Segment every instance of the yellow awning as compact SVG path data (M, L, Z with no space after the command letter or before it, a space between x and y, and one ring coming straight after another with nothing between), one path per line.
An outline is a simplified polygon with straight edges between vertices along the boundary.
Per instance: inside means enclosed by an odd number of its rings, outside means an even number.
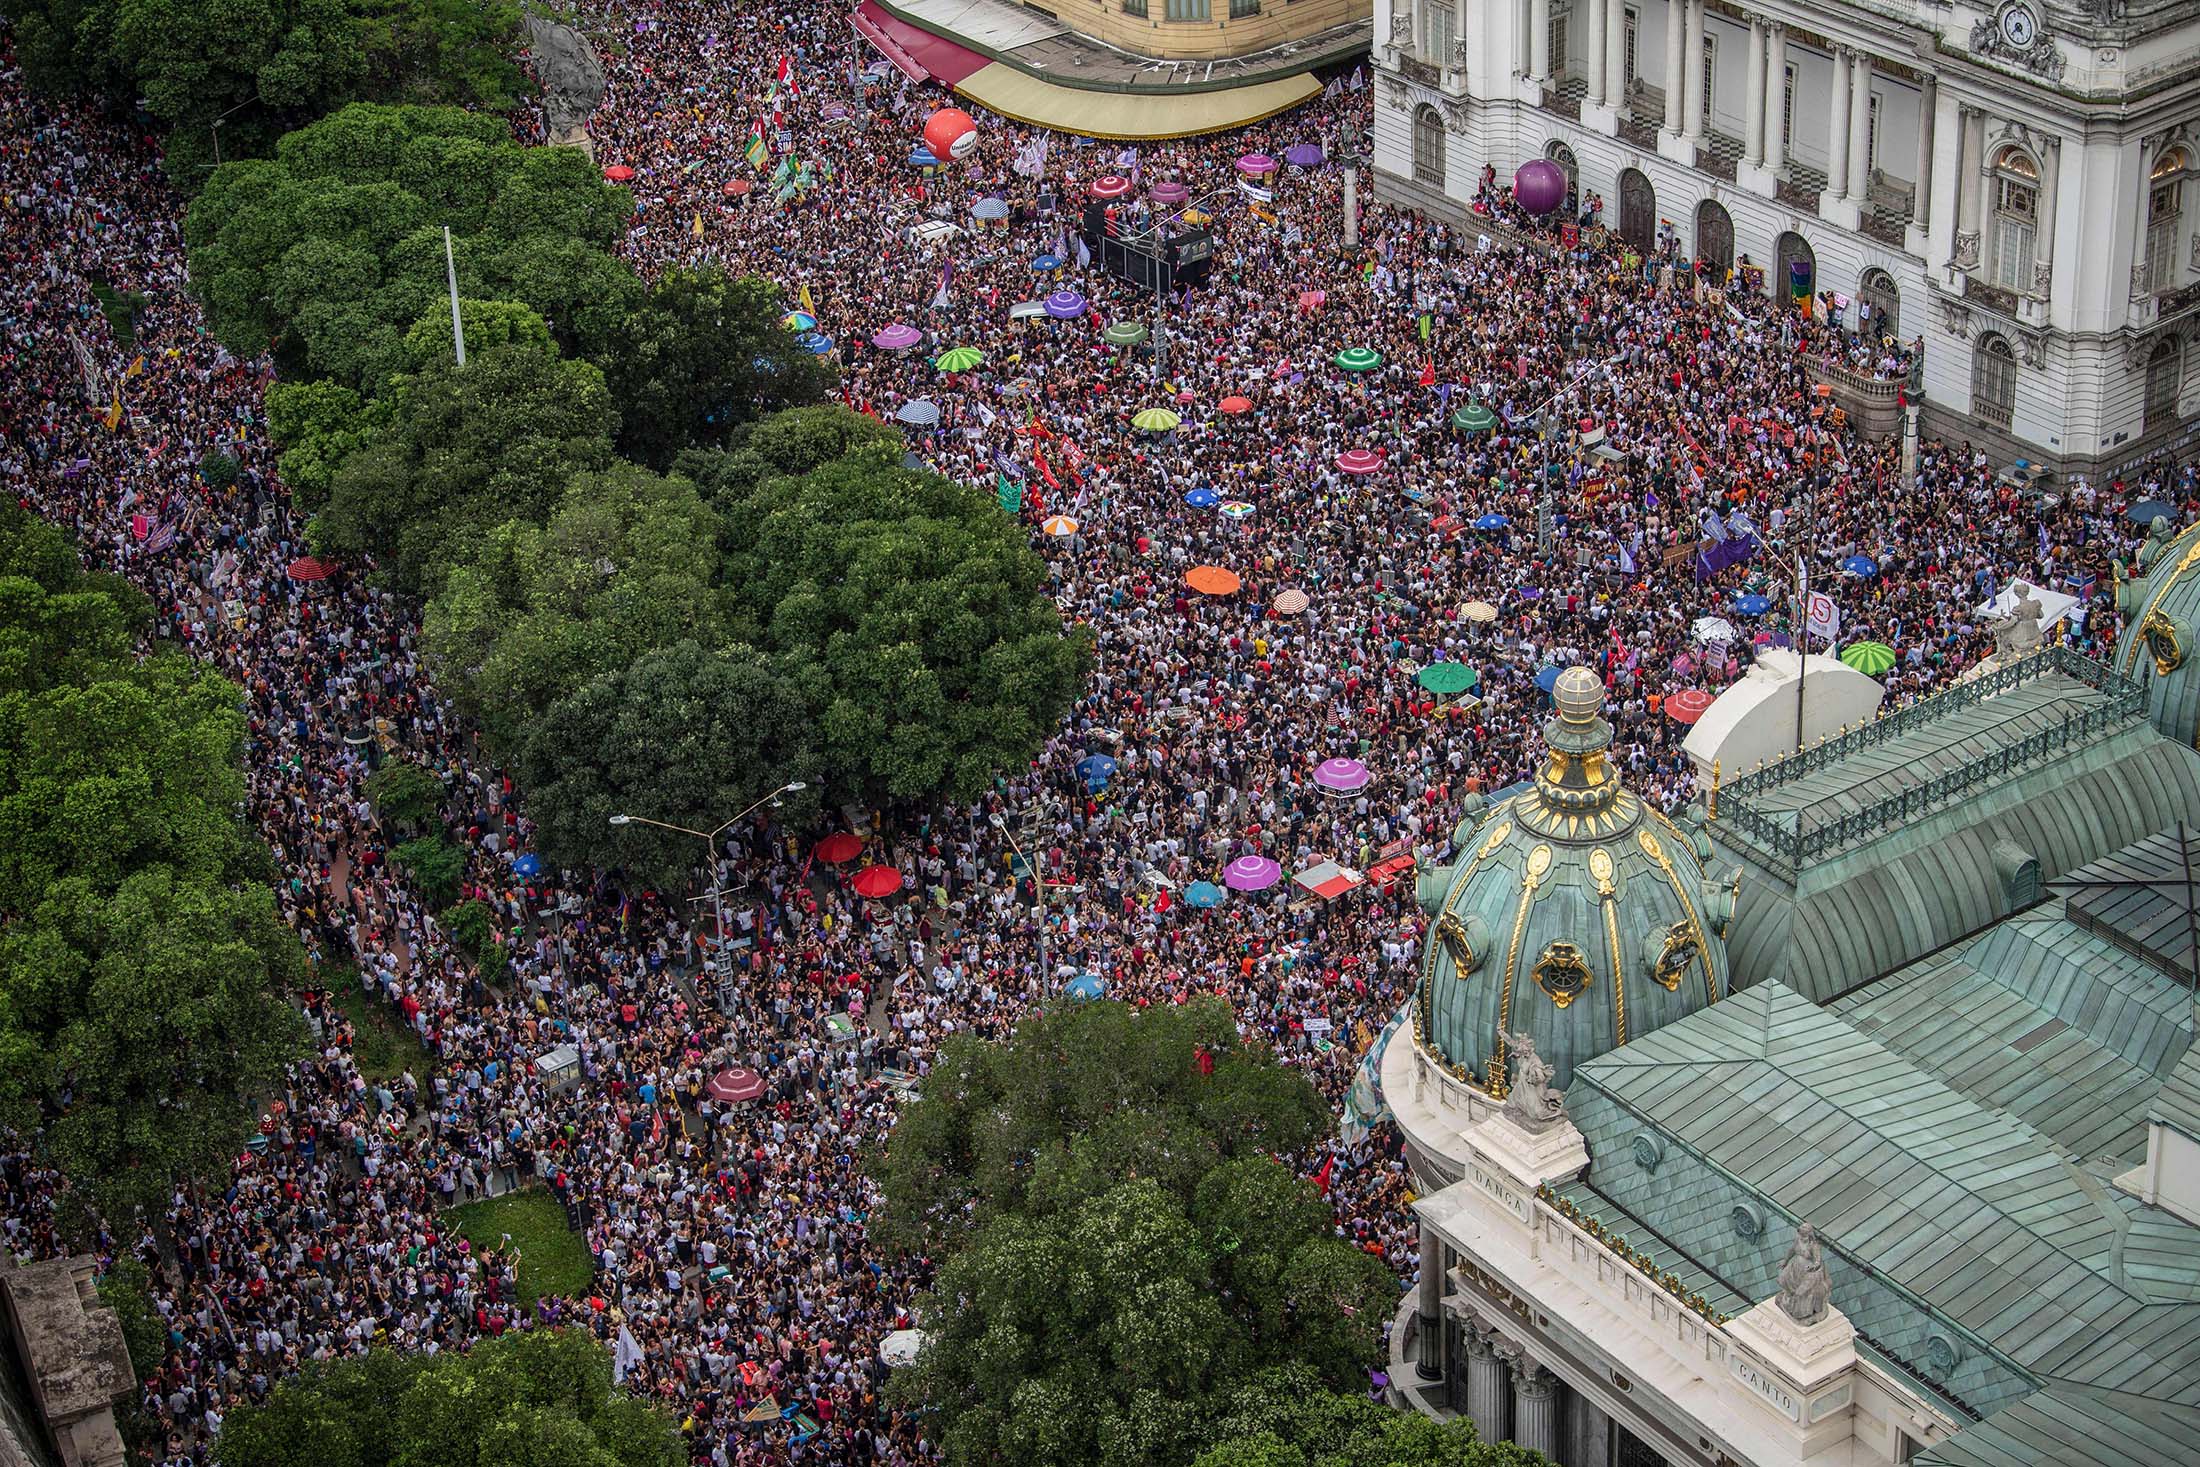
M1005 63L994 62L969 75L953 90L1016 122L1094 138L1131 140L1175 138L1228 130L1260 121L1319 95L1322 87L1311 73L1235 88L1175 93L1098 91L1057 85Z

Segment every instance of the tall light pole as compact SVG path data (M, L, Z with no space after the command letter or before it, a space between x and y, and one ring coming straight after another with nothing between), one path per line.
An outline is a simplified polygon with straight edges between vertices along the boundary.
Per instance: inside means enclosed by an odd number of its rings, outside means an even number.
M1026 856L1005 819L998 812L988 816L989 823L1006 837L1016 855L1029 868L1034 884L1033 915L1038 925L1038 944L1041 967L1042 998L1048 996L1053 974L1048 959L1048 941L1045 908L1045 884L1043 871Z
M723 832L766 804L775 802L782 794L805 790L806 783L798 780L788 782L755 802L710 831L702 831L624 813L611 815L607 823L615 827L642 824L696 837L706 843L711 884L710 891L718 940L722 950L727 930L723 908L717 840Z

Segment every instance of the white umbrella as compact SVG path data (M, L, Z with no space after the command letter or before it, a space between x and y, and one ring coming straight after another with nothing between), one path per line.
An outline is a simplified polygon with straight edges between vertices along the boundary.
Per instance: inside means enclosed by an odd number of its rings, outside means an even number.
M880 1348L881 1361L892 1367L903 1366L914 1362L924 1341L923 1331L915 1329L906 1329L893 1332L885 1337Z
M1737 632L1729 621L1720 616L1704 616L1696 619L1693 629L1694 640L1703 644L1731 644L1738 640Z

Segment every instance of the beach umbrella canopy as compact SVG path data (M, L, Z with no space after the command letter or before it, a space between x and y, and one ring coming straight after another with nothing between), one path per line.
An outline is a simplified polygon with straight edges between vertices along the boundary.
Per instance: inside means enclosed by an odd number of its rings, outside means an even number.
M2178 517L2175 505L2160 500L2146 499L2132 504L2127 511L2127 517L2139 525L2150 526L2156 517L2168 518L2174 525Z
M821 356L829 353L833 350L834 344L832 337L816 332L808 332L798 338L798 344L815 354Z
M1487 513L1473 521L1473 527L1478 530L1491 531L1505 529L1510 525L1508 517L1500 513Z
M1131 418L1133 426L1147 432L1164 433L1174 430L1182 422L1179 414L1169 408L1151 407L1140 411Z
M1465 603L1461 609L1461 613L1469 622L1486 623L1494 622L1498 615L1497 608L1489 602L1476 600Z
M940 159L926 147L919 145L913 149L909 157L909 164L914 167L923 168L937 167Z
M914 1363L921 1349L924 1338L923 1331L915 1329L893 1331L885 1336L880 1345L880 1360L890 1367L899 1367Z
M1324 149L1318 143L1298 143L1287 148L1283 155L1283 161L1295 167L1310 168L1320 165L1325 159Z
M723 185L722 192L725 196L737 198L746 196L753 190L753 181L746 179L734 179L727 182Z
M1095 179L1089 186L1088 191L1092 197L1102 200L1112 200L1124 197L1130 193L1132 187L1129 180L1119 175L1109 174Z
M522 855L515 860L513 868L515 874L524 878L538 876L542 870L542 862L539 855L531 852Z
M1276 166L1275 160L1268 155L1260 153L1250 153L1240 156L1236 161L1238 171L1249 176L1256 176L1273 171Z
M851 832L838 832L821 839L814 848L814 855L818 861L831 865L843 864L861 854L862 840Z
M1301 308L1309 313L1322 307L1326 300L1326 290L1308 290L1300 292L1297 299Z
M1184 892L1185 903L1195 908L1206 909L1221 905L1226 899L1226 891L1212 882L1198 881L1189 885Z
M1553 690L1562 670L1555 665L1546 665L1538 671L1535 681L1538 689L1548 694Z
M1444 696L1454 695L1472 690L1478 685L1478 673L1472 668L1456 661L1443 661L1430 664L1422 668L1416 676L1417 683L1426 690Z
M1736 629L1725 618L1716 616L1704 616L1696 619L1693 626L1693 637L1700 644L1731 644L1738 640Z
M1053 537L1065 537L1075 535L1079 528L1079 521L1064 515L1052 515L1043 520L1040 527L1043 533Z
M1341 351L1332 359L1335 365L1347 371L1358 372L1370 370L1382 364L1383 358L1379 352L1364 346L1354 346Z
M1183 203L1189 198L1190 192L1188 186L1177 180L1164 180L1153 185L1149 191L1150 198L1156 203L1167 204Z
M1282 868L1277 862L1263 857L1247 855L1230 862L1224 873L1224 884L1228 889L1243 892L1254 892L1270 888L1281 878Z
M985 359L983 352L974 347L958 346L940 354L932 364L941 371L956 373L970 371L983 364Z
M1250 399L1242 395L1233 394L1222 399L1216 409L1221 413L1233 416L1249 412L1253 405Z
M1063 259L1050 253L1042 253L1033 259L1031 267L1034 272L1045 273L1061 269L1065 263Z
M622 164L618 164L607 167L603 170L603 175L607 180L617 183L623 183L633 180L636 176L636 170L630 166Z
M1335 794L1348 794L1364 788L1371 780L1371 773L1363 762L1355 759L1336 757L1324 761L1313 770L1313 783L1324 791Z
M735 1103L753 1099L763 1094L765 1089L764 1080L758 1072L746 1067L736 1066L719 1071L705 1086L706 1093L712 1098L724 1103Z
M1867 676L1877 677L1889 670L1897 660L1895 650L1886 643L1874 641L1859 641L1841 649L1839 657L1842 662Z
M1119 764L1113 757L1097 754L1091 754L1078 761L1075 767L1079 775L1093 790L1104 786L1117 770Z
M1876 574L1877 568L1876 562L1870 558L1862 555L1854 555L1842 561L1840 567L1844 572L1859 578L1869 578Z
M1185 580L1187 585L1200 593L1213 596L1225 596L1233 594L1240 589L1241 581L1237 574L1223 567L1208 565L1194 567L1186 573Z
M938 406L927 399L918 399L903 404L896 412L895 416L898 421L916 426L931 426L939 423L941 416Z
M1066 990L1071 998L1080 1002L1097 1000L1106 993L1106 981L1097 975L1087 973L1078 975L1068 983Z
M872 899L888 897L898 892L903 884L903 875L896 867L885 865L874 865L857 872L850 884L859 896Z
M791 331L802 332L812 331L818 326L818 320L814 315L804 311L797 310L786 313L782 318L781 323L784 328Z
M1685 724L1693 724L1709 709L1714 700L1713 695L1706 690L1696 687L1687 687L1669 694L1664 701L1664 708L1667 714L1676 721Z
M1185 503L1196 508L1211 508L1221 502L1221 496L1214 490L1204 487L1200 487L1187 492L1184 498Z
M1148 329L1141 322L1125 320L1112 323L1103 330L1103 338L1111 344L1121 346L1133 346L1148 338Z
M328 578L335 568L333 563L309 556L292 560L287 567L287 574L290 579L303 583L319 582Z
M1226 500L1217 508L1220 514L1232 520L1241 520L1252 516L1256 511L1256 507L1249 502L1238 500Z
M879 330L872 338L873 345L885 350L896 351L905 350L917 344L921 339L921 333L915 328L902 323L893 323Z
M1772 604L1770 598L1757 593L1746 593L1736 597L1733 606L1735 613L1746 616L1762 615Z
M1297 615L1307 610L1310 604L1308 593L1301 588L1291 587L1279 592L1272 603L1273 609L1283 615Z
M976 201L971 208L971 214L973 218L983 222L999 221L1007 218L1010 211L1006 200L996 197L988 197Z
M1086 307L1085 298L1077 291L1065 288L1052 293L1045 298L1043 305L1045 315L1056 320L1071 320L1082 316Z
M1345 473L1357 476L1372 474L1380 470L1384 461L1382 453L1356 447L1341 453L1335 459L1336 466Z
M1454 428L1468 432L1487 432L1495 426L1496 420L1494 413L1478 402L1471 399L1452 414L1451 423Z

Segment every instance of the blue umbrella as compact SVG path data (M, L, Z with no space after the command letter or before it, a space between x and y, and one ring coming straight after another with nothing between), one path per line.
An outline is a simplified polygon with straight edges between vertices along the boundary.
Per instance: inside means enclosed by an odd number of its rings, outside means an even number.
M1184 497L1185 503L1196 508L1212 507L1220 502L1220 495L1210 488L1200 487L1188 492Z
M1771 599L1760 594L1750 593L1737 596L1734 601L1734 609L1739 615L1750 616L1760 615L1771 607Z
M1844 572L1859 578L1869 578L1876 574L1878 568L1876 562L1867 556L1856 555L1842 561L1840 567Z
M896 420L916 426L932 426L939 423L941 415L937 405L926 399L918 399L903 404L895 414Z
M1049 272L1063 268L1064 260L1051 253L1044 253L1034 258L1031 265L1032 270L1036 272Z
M2128 518L2143 526L2149 526L2156 517L2166 517L2174 524L2178 517L2175 506L2159 500L2148 499L2132 504L2127 511Z
M1066 990L1070 997L1079 1001L1088 1001L1097 999L1103 996L1106 990L1106 981L1095 974L1081 974L1070 981Z
M1548 665L1539 670L1535 679L1537 687L1546 694L1552 692L1561 673L1561 669L1555 665Z
M1191 907L1204 909L1219 906L1226 900L1226 894L1223 889L1210 882L1198 881L1185 888L1185 900Z
M1075 765L1077 772L1094 790L1104 785L1116 771L1118 766L1117 761L1112 757L1096 754L1087 756Z
M1497 513L1487 513L1473 521L1474 529L1487 531L1503 529L1509 527L1509 520L1505 515Z
M538 875L542 869L541 857L533 853L528 853L519 857L514 863L514 873L522 877L532 877Z
M911 166L922 167L932 167L938 165L939 159L930 152L928 148L920 146L913 150L909 160Z
M825 355L833 350L834 343L831 337L818 332L810 332L798 337L798 344L817 355Z

